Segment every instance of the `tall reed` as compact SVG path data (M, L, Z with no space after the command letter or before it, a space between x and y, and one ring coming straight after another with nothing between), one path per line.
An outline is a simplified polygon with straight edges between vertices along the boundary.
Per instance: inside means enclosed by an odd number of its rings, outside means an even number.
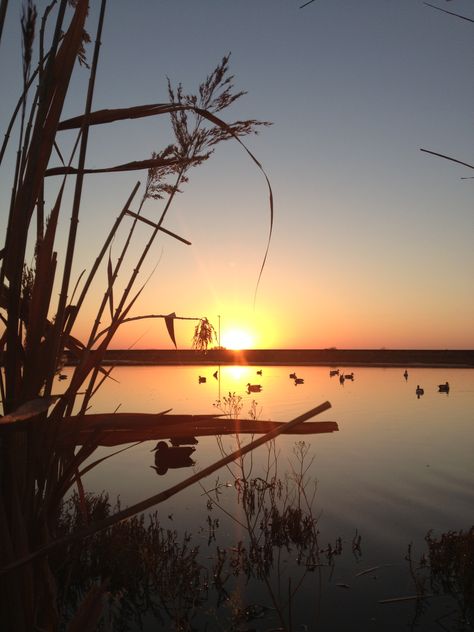
M169 102L94 112L93 100L107 0L101 1L90 68L85 57L85 45L91 40L86 30L88 18L88 0L51 0L39 21L34 1L26 0L21 21L23 61L22 91L7 127L0 155L0 163L9 152L15 153L9 213L0 271L0 316L2 323L0 346L3 369L0 380L3 415L0 424L0 567L14 566L17 561L32 558L31 562L0 576L0 594L3 629L17 632L59 629L54 578L46 555L34 556L35 551L48 549L54 541L62 499L74 485L83 496L79 467L94 452L97 437L92 437L78 451L64 447L60 440L67 417L68 433L72 426L70 416L83 417L98 386L108 374L102 367L103 356L120 327L134 318L162 318L175 345L174 320L185 317L174 314L137 316L133 311L145 285L136 285L145 261L159 235L190 243L163 226L173 201L187 180L190 169L209 159L218 143L255 133L264 123L254 120L224 122L219 114L244 94L234 91L227 55L201 85L197 95L187 95L181 86L168 85ZM134 186L87 276L73 279L83 187L88 173L118 173L145 169L148 176L137 211L131 210L140 185ZM172 144L143 159L97 169L87 168L88 140L95 126L117 121L167 115L170 119L175 138ZM106 266L108 280L87 340L80 340L75 333L75 325L98 273ZM63 109L78 62L88 69L89 79L83 114L62 121ZM117 277L125 259L131 259L130 241L140 223L151 230L136 261L131 261L132 272L123 290L117 290ZM62 365L65 352L75 359L75 367L68 387L61 397L53 396L54 377ZM89 606L80 612L71 629L83 622L83 629L94 629L100 590L89 595ZM117 262L105 261L111 241L123 230L129 232ZM77 130L77 139L67 160L60 151L62 130ZM213 333L206 318L197 317L196 343L206 345ZM59 257L57 232L65 212L70 216L66 249ZM157 222L143 216L144 203L150 200L161 200L164 207ZM45 182L59 177L49 216L45 219ZM64 201L65 185L73 177L74 191L71 208ZM0 7L0 37L8 3L2 0ZM272 191L266 174L270 199L270 239L273 214ZM60 157L60 166L53 165L53 151ZM263 174L259 161L244 147ZM98 323L109 320L100 331ZM79 391L86 393L78 402ZM32 252L34 263L29 267Z

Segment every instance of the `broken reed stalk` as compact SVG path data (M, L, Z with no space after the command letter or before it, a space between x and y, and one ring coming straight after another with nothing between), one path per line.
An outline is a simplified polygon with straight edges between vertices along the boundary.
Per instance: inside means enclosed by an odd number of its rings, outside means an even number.
M225 466L271 440L290 430L295 426L331 408L330 402L326 401L316 407L281 425L255 440L220 459L207 467L168 489L131 506L101 521L80 530L73 535L58 539L50 543L31 554L0 569L0 576L25 565L41 556L45 555L53 549L93 535L107 529L120 522L145 511L156 505L161 503Z

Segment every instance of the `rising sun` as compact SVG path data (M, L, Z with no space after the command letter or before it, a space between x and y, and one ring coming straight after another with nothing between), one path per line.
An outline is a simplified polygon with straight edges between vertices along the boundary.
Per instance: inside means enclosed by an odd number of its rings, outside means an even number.
M221 341L222 346L228 349L236 350L249 349L253 347L253 336L249 332L242 329L234 328L222 332Z

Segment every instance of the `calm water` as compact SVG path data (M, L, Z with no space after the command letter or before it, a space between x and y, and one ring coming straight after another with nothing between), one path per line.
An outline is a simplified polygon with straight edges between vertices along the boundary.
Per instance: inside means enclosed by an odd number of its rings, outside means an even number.
M217 367L119 367L113 373L117 382L110 382L97 395L91 412L110 412L120 406L119 412L158 412L172 407L174 413L216 413L215 402L232 392L242 397L242 418L247 418L252 401L256 400L261 419L288 421L327 399L333 406L314 421L337 420L340 431L330 434L278 437L275 446L279 474L282 479L296 467L295 443L303 439L308 447L307 491L318 481L312 514L318 518L320 550L341 538L342 553L304 577L292 551L284 551L270 586L237 576L232 585L233 603L266 605L264 616L240 623L236 630L276 630L279 624L270 605L269 589L280 593L283 602L289 590L302 582L292 601L293 630L349 630L412 629L415 611L414 601L383 604L380 600L414 595L416 591L405 557L411 542L417 559L427 549L423 538L430 529L437 537L450 530L468 530L474 523L474 443L473 422L474 400L474 369L411 369L406 381L400 368L354 368L355 379L341 385L337 376L331 378L327 367L263 367L263 376L256 375L257 367L220 367L219 381L212 376ZM242 518L233 479L242 472L223 470L157 507L164 527L191 532L194 544L199 545L203 562L214 559L217 545L230 550L248 535L235 519ZM216 439L200 438L194 454L195 466L170 470L160 477L152 467L154 442L145 442L110 459L88 474L84 482L89 491L107 490L112 499L119 495L123 506L151 496L212 463L222 455ZM453 600L434 597L416 622L420 630L459 629ZM264 445L244 465L250 477L265 476L269 451ZM220 488L219 506L209 510L204 492L226 482L229 486ZM212 628L208 615L196 614L196 629L232 629L224 625ZM220 519L213 542L209 543L209 518ZM262 384L262 392L246 394L247 382ZM236 446L235 437L225 437L222 445L227 451ZM288 374L295 369L305 382L296 386ZM450 381L450 394L438 393L437 384ZM415 392L417 383L424 388L424 396L417 398ZM206 383L198 383L199 374L207 378ZM100 455L113 451L101 447ZM360 535L360 548L353 548Z

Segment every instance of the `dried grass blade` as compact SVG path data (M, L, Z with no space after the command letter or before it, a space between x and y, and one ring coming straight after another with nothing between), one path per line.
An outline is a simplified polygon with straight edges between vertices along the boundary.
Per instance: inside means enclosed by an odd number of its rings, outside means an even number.
M122 120L134 119L163 114L175 112L178 108L183 110L183 107L168 103L161 104L151 104L126 108L104 109L91 112L89 118L89 125L105 124ZM83 115L80 115L60 122L58 126L58 131L76 129L80 129L83 123Z
M448 14L468 21L472 23L474 22L474 19L469 18L465 16L449 11L437 6L431 4L427 2L424 2L424 4L430 7L440 11Z
M252 160L257 166L263 175L266 181L269 194L270 222L267 244L257 280L254 296L254 303L255 303L259 285L267 259L272 235L274 219L274 212L273 191L268 177L262 165L254 155L234 132L230 126L226 124L223 120L217 117L213 114L205 110L201 110L200 108L194 108L199 115L208 120L232 135L235 140L240 144Z
M174 322L176 317L176 313L174 312L164 317L165 318L165 322L167 329L169 335L175 347L177 349L177 345L175 337L174 326Z
M192 245L191 242L170 231L147 219L139 215L128 210L125 214L132 217L137 220L161 231L178 240L187 245Z
M65 166L50 168L45 172L45 176L67 175L84 173L85 174L110 173L131 171L148 169L156 167L171 167L176 165L180 165L183 163L183 159L169 160L158 158L151 158L139 161L134 161L114 166L95 169L86 169L81 170L71 166Z
M107 265L108 289L108 295L110 314L112 320L114 313L113 294L113 286L114 278L111 259L110 252L109 250L108 264Z
M460 164L469 168L474 169L474 166L465 162L459 160L443 154L425 149L421 148L420 147L420 151L433 155L437 156L450 161Z
M385 564L383 565L377 565L361 571L356 574L355 577L360 577L380 569L390 567L394 565L389 564Z
M84 488L79 471L76 468L75 476L77 488L79 499L79 507L85 524L89 524L89 516L87 507L85 491Z
M432 594L424 594L422 595L413 595L401 597L391 598L380 600L377 602L381 604L397 603L406 601L423 600L426 598L429 598L433 596Z
M10 413L0 418L0 425L12 424L21 421L25 421L47 411L49 407L59 396L51 396L49 397L42 397L26 402Z

